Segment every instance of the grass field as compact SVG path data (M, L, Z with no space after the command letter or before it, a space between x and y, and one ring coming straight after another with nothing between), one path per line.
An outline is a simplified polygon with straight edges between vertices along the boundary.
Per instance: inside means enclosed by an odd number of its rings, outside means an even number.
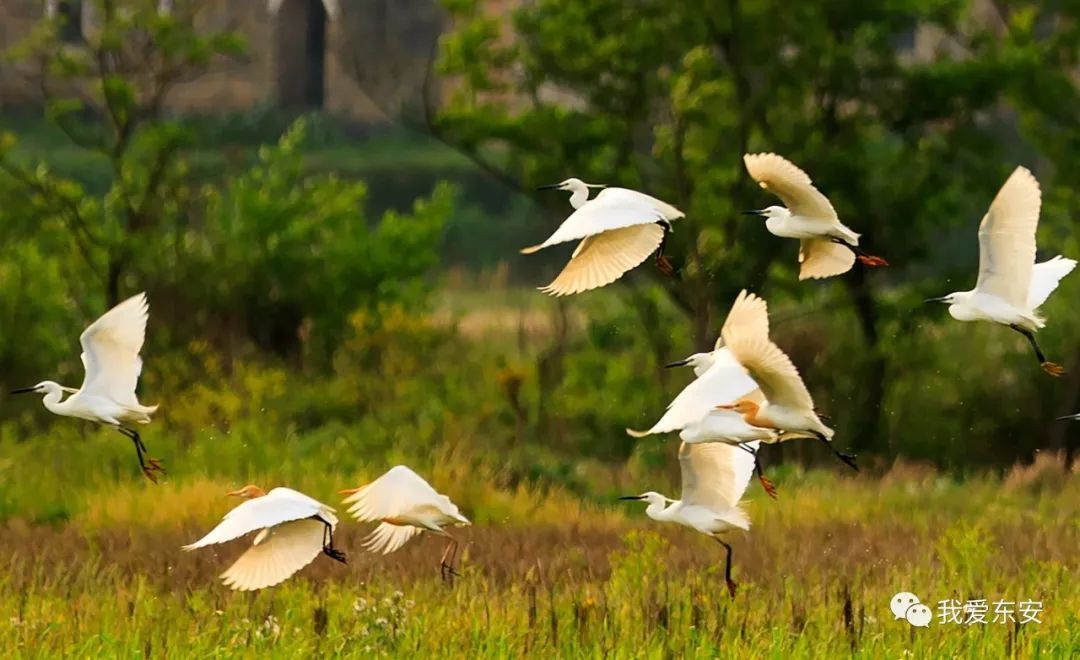
M738 594L732 600L724 587L722 547L690 531L650 524L638 503L615 503L607 495L585 502L556 488L500 488L498 473L477 473L472 480L443 471L438 486L461 501L477 525L462 529L461 577L452 588L440 582L437 565L443 541L424 535L390 558L364 556L358 546L365 529L344 520L338 541L350 554L348 567L322 557L285 584L256 594L231 593L214 579L246 545L243 541L212 551L184 554L177 547L198 537L232 504L221 495L236 483L185 476L155 487L132 479L88 487L72 495L85 505L54 524L32 523L17 514L5 521L0 549L0 645L9 657L231 656L312 657L322 655L448 657L512 657L524 654L569 657L1012 657L1071 657L1080 646L1080 482L1047 459L999 478L975 477L959 482L925 468L900 465L876 477L850 478L829 472L780 473L780 500L768 501L755 483L750 490L751 532L733 537ZM919 630L893 618L887 605L894 592L913 590L936 611L939 599L1042 600L1041 624L941 625ZM335 504L334 490L370 474L322 474L301 485L313 495ZM633 491L671 488L663 483L624 484Z

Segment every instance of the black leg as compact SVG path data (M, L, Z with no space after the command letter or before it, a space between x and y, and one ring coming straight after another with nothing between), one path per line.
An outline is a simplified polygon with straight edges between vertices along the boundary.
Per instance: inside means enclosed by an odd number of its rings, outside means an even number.
M754 457L755 473L768 496L773 499L777 499L777 490L774 484L764 475L757 450L751 448L745 444L739 442L736 446L748 452Z
M452 587L453 581L453 577L461 577L453 568L454 561L456 557L458 546L457 540L448 536L450 542L444 550L440 563L440 573L443 581Z
M884 258L869 254L857 246L849 243L841 239L833 237L832 241L846 247L855 254L859 262L866 266L871 267L888 266L889 264Z
M1064 374L1064 369L1058 364L1048 361L1039 346L1033 332L1020 326L1011 323L1009 327L1023 335L1029 342L1033 349L1042 369L1052 376L1060 376Z
M670 262L664 254L666 245L671 228L670 224L666 220L655 223L663 228L663 234L661 242L657 252L656 261L656 265L663 274L670 276L674 274L674 268Z
M718 538L714 537L719 543L725 547L726 551L725 576L726 583L730 596L734 599L736 592L736 584L732 578L732 557L733 551L731 546L726 542Z
M157 477L156 472L165 473L162 462L158 459L146 456L147 449L138 432L133 429L120 425L116 427L119 432L132 440L136 451L140 467L145 476L154 483L157 483Z
M344 552L333 547L333 526L327 521L318 516L314 516L311 518L324 524L323 553L340 563L347 564L347 558Z
M856 471L860 471L855 461L856 457L852 455L841 452L837 449L830 440L820 433L815 433L816 437L821 441L843 462Z

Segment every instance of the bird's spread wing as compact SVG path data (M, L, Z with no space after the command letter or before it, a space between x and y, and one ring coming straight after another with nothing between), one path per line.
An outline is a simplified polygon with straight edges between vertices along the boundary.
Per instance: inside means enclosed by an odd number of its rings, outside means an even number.
M752 293L742 290L737 297L728 314L715 347L717 349L722 348L724 332L738 331L769 336L769 327L767 303L763 299Z
M280 583L313 561L323 549L325 527L322 522L310 519L301 519L278 525L267 531L266 535L237 559L235 563L221 575L225 585L235 590L244 591L261 589Z
M831 223L839 221L836 213L828 199L814 186L809 176L794 164L779 155L771 153L744 154L744 163L751 176L764 189L778 196L791 213L806 218L814 218Z
M383 522L374 529L364 540L362 546L365 550L383 554L388 554L398 549L414 536L420 533L423 529L409 525L399 525Z
M697 422L710 413L716 406L729 403L747 395L757 392L757 385L726 347L714 352L714 363L706 372L685 387L670 404L667 411L656 424L646 432L629 431L631 436L639 437L650 434L664 433L682 429L688 425Z
M523 249L522 252L527 254L555 244L581 239L624 227L658 222L662 220L672 221L684 216L682 212L666 203L639 192L622 188L606 188L570 215L550 237L541 244Z
M221 522L201 539L182 548L187 551L215 544L223 543L240 537L256 530L273 527L286 522L308 518L317 515L332 518L328 513L332 510L313 499L290 489L276 488L266 495L245 501L227 513ZM331 524L336 523L336 519L330 519Z
M856 258L854 252L845 246L828 239L804 239L800 243L799 261L801 265L798 279L824 278L846 273L853 267Z
M1026 168L1018 167L1009 177L993 201L979 228L980 266L976 291L998 296L1018 309L1024 309L1028 302L1036 249L1036 232L1041 204L1041 192L1037 180Z
M405 465L397 465L374 481L345 498L344 502L351 505L348 511L359 521L372 521L390 519L407 514L419 507L431 505L457 513L457 508L447 496L439 494L421 477Z
M663 238L664 229L655 223L621 228L586 237L579 245L571 259L562 271L551 283L539 290L552 295L560 296L573 294L601 287L617 280L625 273L641 264L658 248Z
M143 292L118 304L89 326L80 337L83 352L81 356L86 374L80 391L105 397L123 405L139 405L135 395L135 391L142 364L139 353L143 345L148 315L148 302Z
M767 337L740 332L731 332L724 335L725 343L735 357L761 389L769 404L813 410L812 399L796 368L787 355Z
M1035 310L1041 306L1052 292L1056 289L1061 279L1072 271L1077 264L1075 260L1057 256L1047 261L1037 264L1033 268L1027 302L1028 309Z
M683 443L679 450L682 485L681 501L685 504L702 506L717 512L724 512L737 506L747 487L754 471L754 458L751 453L737 446L720 443L709 443L691 444ZM755 451L759 445L757 441L745 445Z

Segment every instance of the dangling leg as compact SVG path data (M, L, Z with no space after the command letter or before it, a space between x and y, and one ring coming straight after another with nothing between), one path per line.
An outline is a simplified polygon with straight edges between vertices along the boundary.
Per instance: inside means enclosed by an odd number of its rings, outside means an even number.
M835 237L830 240L849 248L855 255L859 262L868 267L873 267L888 266L889 264L884 258L877 256L871 255L857 246L850 244L843 240Z
M323 553L340 563L347 564L346 553L333 547L333 526L327 521L317 515L310 517L324 524Z
M836 449L832 442L823 435L819 433L815 433L815 436L820 440L843 462L856 471L860 471L855 461L856 457L853 455L843 453Z
M726 542L716 537L712 537L718 542L725 547L726 551L725 576L727 588L731 597L734 598L736 594L736 584L732 578L732 547Z
M117 430L132 440L136 450L139 463L144 475L154 483L157 483L156 471L165 474L166 473L160 460L145 456L147 450L139 434L134 430L118 424Z
M755 472L762 486L769 497L775 500L777 497L777 490L774 484L763 474L763 470L758 455L758 451L744 444L741 443L736 446L750 453L754 458Z
M673 266L664 254L666 244L671 228L670 223L665 220L655 223L663 227L663 236L657 252L656 260L656 264L659 270L666 276L671 276L675 273Z
M1047 361L1045 357L1037 343L1034 333L1031 331L1011 323L1009 327L1026 337L1033 349L1042 369L1047 373L1056 377L1064 374L1064 370L1062 366L1056 363Z
M446 583L452 586L453 582L453 577L461 577L453 568L453 563L456 556L458 544L457 540L445 532L443 533L451 540L444 550L440 562L440 572L442 580Z

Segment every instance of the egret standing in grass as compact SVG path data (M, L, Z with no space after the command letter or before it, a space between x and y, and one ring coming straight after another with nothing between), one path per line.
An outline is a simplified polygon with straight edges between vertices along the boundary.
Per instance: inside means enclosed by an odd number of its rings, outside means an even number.
M735 410L751 426L772 430L793 437L814 437L824 442L837 457L851 468L857 470L854 456L837 451L832 442L834 431L823 423L815 409L811 396L790 358L765 334L736 326L731 328L725 327L722 334L725 344L737 360L761 389L766 401L764 404L749 397L743 397L734 402L717 406L721 410Z
M807 174L785 158L773 153L744 154L744 163L749 173L761 187L780 197L786 207L776 206L743 212L766 218L766 229L775 236L800 239L800 279L829 277L850 271L856 259L870 267L889 265L884 259L866 253L858 247L860 235L841 223L829 200L815 187Z
M546 241L540 244L520 250L524 254L530 254L552 245L582 239L565 268L550 284L539 290L555 296L569 295L605 286L642 263L656 250L656 264L666 274L672 274L671 265L664 256L664 248L673 221L685 216L682 212L667 203L633 190L594 184L587 184L576 178L570 178L558 184L542 186L538 189L555 189L571 192L570 203L575 210ZM589 200L589 188L604 188L595 198Z
M449 581L456 574L453 567L459 545L458 540L447 531L447 527L471 524L448 497L437 492L421 477L407 466L397 465L372 482L359 488L340 490L341 494L348 495L344 502L350 505L349 511L358 521L380 523L363 542L363 547L368 551L388 554L398 549L412 537L424 531L429 531L450 539L440 559L440 571L444 581Z
M673 500L653 491L619 498L625 500L641 500L647 502L646 514L655 521L676 523L696 530L716 540L726 548L725 577L730 596L735 597L736 585L732 578L732 546L721 537L726 533L737 529L750 530L750 520L739 504L755 468L753 455L736 446L720 443L692 444L683 442L678 450L681 475L681 500ZM748 446L756 451L758 444L754 442Z
M1025 337L1032 347L1042 369L1053 376L1059 376L1064 372L1061 366L1046 359L1035 338L1035 333L1045 326L1045 320L1036 311L1057 287L1061 279L1075 268L1077 261L1057 256L1045 262L1036 264L1036 233L1041 205L1041 191L1037 180L1025 167L1017 167L1003 185L980 224L978 235L980 249L979 272L975 290L956 292L926 301L948 303L950 316L961 321L988 321L1008 326Z
M43 381L32 387L14 390L13 393L44 393L43 405L56 415L73 417L113 426L133 441L141 469L152 482L157 482L156 472L165 473L160 460L144 456L147 450L139 434L129 424L148 424L158 406L144 406L139 402L135 392L143 361L139 354L143 345L148 317L148 305L145 293L140 293L115 306L87 328L80 337L85 375L81 388L76 390L51 381ZM62 401L64 392L72 395Z
M338 522L333 509L295 490L278 486L267 493L254 484L227 494L247 499L232 509L216 527L198 541L181 548L186 551L227 542L258 530L250 548L227 570L220 576L226 586L239 591L257 590L278 584L309 564L321 553L346 564L346 555L333 546L333 533Z
M764 397L757 385L724 344L723 332L736 327L747 333L769 336L768 308L764 300L743 289L737 297L725 321L721 334L711 352L694 354L682 360L668 364L667 367L692 366L697 377L673 399L664 415L647 431L626 430L629 435L638 438L653 434L680 431L680 439L685 443L720 442L737 445L751 452L748 443L752 441L777 442L781 439L776 431L750 425L738 413L728 410L718 410L717 406L741 398L746 398L763 403ZM776 487L764 475L755 449L755 468L759 481L770 497L776 498Z

